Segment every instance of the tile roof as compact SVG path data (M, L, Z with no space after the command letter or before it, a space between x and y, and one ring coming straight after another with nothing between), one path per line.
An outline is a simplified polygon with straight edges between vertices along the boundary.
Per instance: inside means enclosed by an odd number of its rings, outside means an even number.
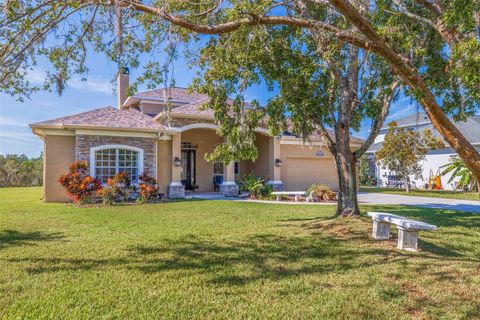
M397 122L397 125L404 127L411 127L417 130L423 131L428 129L432 132L435 137L444 139L443 138L433 125L424 112L421 113L410 115L395 121ZM455 125L468 141L473 144L480 144L480 115L475 115L464 121L454 121ZM371 146L368 152L375 152L379 150L382 145L382 141ZM386 128L382 128L382 133L385 133ZM448 143L445 143L448 149ZM417 116L419 120L417 122ZM449 120L452 120L451 116Z
M350 138L351 143L361 144L366 141L365 140L361 138L351 135ZM291 120L287 120L288 131L287 131L286 135L293 135L292 130L293 132L293 124ZM320 134L316 131L314 131L309 137L310 139L317 140L322 140L322 138ZM327 128L326 130L331 139L335 141L335 131Z
M153 131L157 131L162 129L165 127L147 115L133 109L131 110L120 110L111 106L101 108L63 117L35 123L34 123L29 126L34 127L96 127L120 129L129 129Z
M480 143L480 115L475 115L471 117L466 119L466 121L454 121L450 116L449 118L464 136L472 143ZM431 123L430 119L427 116L424 112L419 112L400 119L396 120L398 126L408 127L412 127L422 131L429 128L436 137L441 137L441 136ZM385 127L381 130L385 130L389 127Z
M194 92L190 92L189 90L185 88L176 87L166 88L152 90L148 91L140 92L134 95L134 97L145 97L165 99L165 98L177 101L194 102L201 100L208 99L208 96L204 94Z
M420 113L415 113L392 121L395 121L399 127L415 125L418 124L416 123L421 124L430 123L430 120L426 114L422 112L418 112ZM382 130L384 130L388 129L388 124L390 121L386 122L385 122L383 128L382 126Z
M171 110L171 114L173 115L177 114L182 115L194 115L207 117L212 118L214 117L214 112L212 109L208 108L203 108L204 104L208 103L211 99L207 97L202 99L201 99L188 104L176 107Z

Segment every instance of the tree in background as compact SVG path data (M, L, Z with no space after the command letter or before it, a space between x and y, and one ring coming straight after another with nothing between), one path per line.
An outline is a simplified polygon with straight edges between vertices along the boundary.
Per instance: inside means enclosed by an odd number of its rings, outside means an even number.
M41 186L43 182L43 152L38 158L29 158L25 155L0 155L0 187L18 187Z
M476 188L480 194L480 182L466 166L464 162L458 157L454 157L449 163L439 167L444 169L441 172L441 176L451 173L448 183L453 183L457 178L458 180L456 187L463 190L468 190L472 191Z
M441 149L445 147L442 140L433 136L431 131L427 129L423 132L419 132L398 127L395 121L389 123L388 130L381 148L377 151L376 156L382 166L390 171L395 172L398 178L404 181L406 191L410 192L410 180L409 176L413 175L417 178L421 177L422 167L420 163L425 157L429 150Z
M79 75L84 78L88 71L86 64L87 50L101 52L121 66L139 67L142 55L149 60L138 80L146 81L151 88L168 78L168 68L154 60L155 56L166 40L174 39L186 42L193 39L205 40L195 34L200 33L213 35L243 33L263 28L268 33L287 27L309 34L314 39L318 33L363 50L382 59L401 80L406 87L405 93L420 103L436 129L460 156L476 177L480 179L480 154L446 116L451 113L458 121L474 113L479 104L480 81L479 0L377 0L373 1L325 0L266 0L262 1L228 0L181 1L169 0L148 2L128 0L53 1L49 0L30 1L8 0L0 4L0 87L3 91L22 97L33 90L55 88L61 93L71 76ZM33 88L28 81L29 71L40 58L45 58L51 62L52 70L47 71L45 85Z
M374 174L371 173L369 159L364 155L359 159L358 163L359 179L359 184L362 186L376 186L377 184L377 180Z

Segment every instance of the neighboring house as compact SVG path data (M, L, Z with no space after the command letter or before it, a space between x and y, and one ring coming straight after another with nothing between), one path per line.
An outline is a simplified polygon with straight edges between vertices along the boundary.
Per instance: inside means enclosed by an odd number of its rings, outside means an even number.
M265 128L259 127L256 131L256 143L260 156L254 161L235 161L224 167L221 163L210 163L205 160L205 154L210 152L223 141L217 134L213 110L202 108L210 100L205 94L189 93L186 89L178 88L161 89L138 93L126 98L125 90L128 86L128 69L118 78L118 109L110 106L60 118L31 124L32 131L44 141L44 199L48 202L68 201L66 194L57 181L59 176L67 171L68 165L77 160L88 161L91 175L105 181L120 171L127 172L134 183L138 182L139 176L143 171L156 178L161 192L172 198L185 197L185 192L198 186L198 191L209 192L216 190L227 196L239 193L236 178L252 172L272 184L275 189L304 190L313 183L325 183L336 189L338 185L337 172L332 155L328 152L318 135L311 136L307 145L303 144L301 139L286 132L278 137L271 137ZM352 145L359 146L364 140L353 138ZM168 104L172 105L170 113L166 112ZM164 121L169 115L170 121Z
M422 178L409 177L417 188L424 188L431 174L436 175L439 171L440 166L447 164L451 158L458 155L445 141L445 148L438 150L432 150L428 152L425 159L421 163L423 169ZM395 176L395 173L381 167L376 161L374 155L381 147L388 129L386 124L381 130L372 147L368 150L367 154L372 172L381 183L382 187L386 185L389 177ZM425 113L421 112L396 120L398 127L405 128L410 130L423 131L429 128L437 138L442 136L438 133ZM469 141L480 151L480 115L475 115L464 121L454 122L456 126ZM451 190L455 189L455 183L447 183L451 176L451 174L442 177L442 185L444 190Z

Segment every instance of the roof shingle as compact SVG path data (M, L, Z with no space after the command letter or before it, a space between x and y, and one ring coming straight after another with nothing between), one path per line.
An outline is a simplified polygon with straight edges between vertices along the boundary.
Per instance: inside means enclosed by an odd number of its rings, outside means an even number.
M135 110L120 110L111 106L101 108L63 117L35 123L29 125L32 127L97 127L119 129L130 129L139 130L158 131L165 127L147 115Z

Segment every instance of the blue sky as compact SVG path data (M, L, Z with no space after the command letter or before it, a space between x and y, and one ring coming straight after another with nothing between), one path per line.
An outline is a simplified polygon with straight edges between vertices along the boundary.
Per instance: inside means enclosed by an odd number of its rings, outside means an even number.
M32 133L28 125L30 123L64 116L89 110L108 105L116 106L116 97L113 92L115 86L112 82L117 70L116 66L105 59L97 56L90 56L90 71L88 80L84 82L77 78L71 81L62 96L54 92L39 92L32 95L31 99L20 102L14 97L0 93L0 154L25 154L30 157L38 156L43 148L42 141ZM416 112L417 108L415 102L403 96L392 106L388 120L397 119ZM195 70L188 69L184 60L181 58L175 62L175 76L176 86L187 87L195 75ZM249 100L258 99L263 105L273 93L268 91L265 86L250 89L246 96ZM40 63L29 76L31 82L41 83L43 79L43 73L47 65ZM369 123L365 123L356 135L360 137L366 137L369 129ZM138 70L131 70L131 79L138 75Z

